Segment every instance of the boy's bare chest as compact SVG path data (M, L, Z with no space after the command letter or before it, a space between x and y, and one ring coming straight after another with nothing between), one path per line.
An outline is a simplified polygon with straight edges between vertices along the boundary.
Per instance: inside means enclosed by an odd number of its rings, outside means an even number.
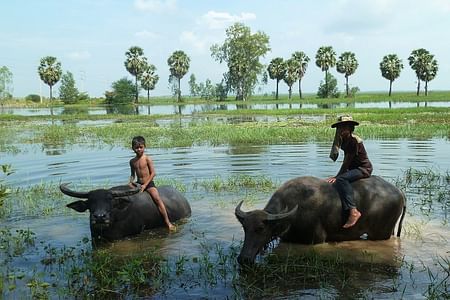
M147 159L146 161L145 157L140 157L142 158L134 159L131 162L134 168L138 170L142 170L147 168Z

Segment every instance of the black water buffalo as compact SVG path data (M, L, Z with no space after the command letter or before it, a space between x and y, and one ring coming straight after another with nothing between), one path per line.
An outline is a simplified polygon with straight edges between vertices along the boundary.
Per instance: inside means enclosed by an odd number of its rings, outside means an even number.
M131 189L126 185L113 187L109 189L99 189L86 192L79 192L68 189L67 184L61 184L60 189L63 193L69 196L78 198L87 199L73 202L66 206L80 212L90 211L90 227L92 238L96 240L101 239L110 241L137 234L147 229L165 226L165 224L156 205L152 200L148 192L140 192L139 188ZM158 189L160 196L166 207L169 218L171 222L191 216L191 208L185 197L177 190L169 186L160 186Z
M313 177L300 177L287 181L274 193L264 209L245 212L241 210L242 201L238 204L235 210L235 215L243 227L245 235L244 244L238 259L239 263L252 263L261 249L275 238L280 237L282 241L306 244L312 244L334 241L356 240L366 233L369 240L387 240L394 232L395 225L401 214L397 235L399 237L406 207L406 200L403 193L393 185L376 176L367 178L359 180L353 183L355 202L362 216L353 227L347 229L341 228L347 218L342 211L341 201L337 192L333 185L321 179Z

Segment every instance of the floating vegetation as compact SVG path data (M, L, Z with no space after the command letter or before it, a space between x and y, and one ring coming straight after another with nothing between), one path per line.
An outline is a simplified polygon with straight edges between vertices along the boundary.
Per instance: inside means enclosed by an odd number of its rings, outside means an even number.
M196 180L193 185L194 189L196 189L199 187L203 188L208 191L212 191L216 192L223 191L238 191L244 189L254 189L260 191L270 191L275 189L279 183L275 182L269 178L265 176L253 176L247 175L240 174L236 175L233 175L225 179L219 176L215 176L212 180Z

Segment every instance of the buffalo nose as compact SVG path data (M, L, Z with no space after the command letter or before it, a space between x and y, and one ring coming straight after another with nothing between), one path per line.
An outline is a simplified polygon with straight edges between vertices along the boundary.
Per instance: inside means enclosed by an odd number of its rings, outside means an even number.
M94 214L94 217L96 221L105 221L106 217L106 214Z

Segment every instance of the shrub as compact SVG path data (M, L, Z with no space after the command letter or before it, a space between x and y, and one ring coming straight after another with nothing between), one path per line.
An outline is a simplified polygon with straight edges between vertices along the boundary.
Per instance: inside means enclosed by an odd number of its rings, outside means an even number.
M34 102L39 103L41 101L41 97L39 95L35 94L31 94L27 96L26 95L25 100Z

